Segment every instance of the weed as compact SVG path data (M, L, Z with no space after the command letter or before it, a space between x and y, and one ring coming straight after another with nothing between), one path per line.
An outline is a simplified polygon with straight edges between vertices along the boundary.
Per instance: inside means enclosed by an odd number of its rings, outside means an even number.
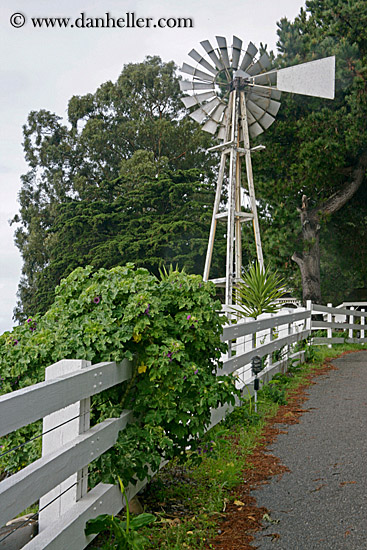
M280 405L286 405L287 401L285 391L281 386L282 381L279 379L273 379L260 390L259 395L260 400L263 400L264 398ZM283 376L285 375L280 375Z
M141 528L157 520L154 515L144 513L134 517L130 518L129 506L124 486L120 478L119 479L120 488L126 502L126 520L124 521L112 515L106 514L100 515L94 519L88 521L85 530L85 535L97 534L102 532L109 531L109 539L107 543L102 546L107 549L116 548L119 550L141 550L147 541L147 539L137 532Z
M236 426L248 427L258 425L261 419L260 415L252 410L252 397L244 402L241 406L235 408L226 418L224 422L224 426L228 428Z

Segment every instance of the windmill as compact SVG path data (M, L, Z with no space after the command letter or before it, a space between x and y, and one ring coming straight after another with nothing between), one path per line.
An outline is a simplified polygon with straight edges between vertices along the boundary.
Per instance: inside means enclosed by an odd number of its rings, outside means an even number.
M188 55L196 62L195 66L184 63L181 71L192 78L180 82L181 90L188 93L182 100L186 108L192 109L189 116L202 125L202 129L216 136L220 143L207 150L220 152L221 156L211 225L203 278L206 282L209 278L217 221L222 220L227 221L226 277L212 281L219 286L225 286L225 304L229 306L232 302L233 286L241 279L242 263L241 223L252 222L259 264L263 267L263 257L256 203L251 157L252 152L262 150L264 146L251 147L250 139L259 135L273 123L280 106L281 91L330 99L334 99L335 63L334 56L280 69L272 69L270 57L265 53L258 55L258 49L251 41L245 51L242 47L242 40L233 35L232 47L228 48L226 38L216 36L217 46L213 47L208 40L202 41L203 55L193 48ZM245 156L248 200L251 212L243 212L242 207L241 162ZM228 187L228 202L227 211L220 212L221 193L227 164L229 164Z

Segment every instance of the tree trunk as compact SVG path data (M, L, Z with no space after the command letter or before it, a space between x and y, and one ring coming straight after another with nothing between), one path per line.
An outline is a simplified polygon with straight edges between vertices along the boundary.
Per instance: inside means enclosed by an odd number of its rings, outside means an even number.
M302 197L302 207L300 210L300 214L302 230L302 235L303 251L302 255L294 252L292 259L298 264L301 273L303 294L303 303L310 299L314 303L321 304L320 271L320 254L319 237L320 227L318 214L313 211L308 211L308 201L306 196Z
M320 268L320 248L319 243L320 221L321 216L329 215L337 211L347 202L352 198L360 186L366 173L367 165L367 151L364 151L361 155L357 164L351 175L350 179L342 188L320 204L312 209L308 209L308 200L305 194L302 198L302 206L299 210L302 229L300 235L303 244L302 249L302 254L294 253L292 258L299 266L301 273L303 293L303 299L304 305L308 299L315 303L321 303Z

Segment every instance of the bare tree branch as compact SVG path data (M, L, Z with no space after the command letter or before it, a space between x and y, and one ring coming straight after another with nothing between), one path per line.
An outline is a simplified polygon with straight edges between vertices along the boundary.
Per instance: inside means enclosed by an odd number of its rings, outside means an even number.
M360 157L357 166L353 171L351 179L345 184L343 188L338 191L319 206L313 209L313 213L331 214L339 210L347 202L351 199L361 185L367 170L367 151L364 151Z

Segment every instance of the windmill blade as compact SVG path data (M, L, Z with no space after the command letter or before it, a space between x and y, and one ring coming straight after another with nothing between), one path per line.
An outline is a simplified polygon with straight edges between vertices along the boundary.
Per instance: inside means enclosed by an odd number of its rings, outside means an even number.
M187 96L180 99L184 104L186 108L189 108L197 104L201 104L205 101L213 97L214 93L213 91L209 91L201 94L191 96Z
M194 49L192 49L189 53L188 55L193 58L196 62L200 64L210 72L216 76L218 71L211 65L210 65L206 59L202 56Z
M203 122L214 108L221 103L220 99L218 98L214 98L214 99L207 103L207 104L202 106L198 109L189 115L192 118L198 122L201 123Z
M281 92L278 90L274 88L266 87L261 87L254 85L255 86L251 86L251 92L255 93L264 97L270 97L271 99L278 100L281 98Z
M218 123L210 119L202 126L202 130L214 135L217 130L218 126Z
M246 102L246 105L247 109L253 116L258 122L265 113L265 110L251 101L249 98Z
M187 81L183 80L185 81L180 81L179 84L181 91L187 91L204 90L209 89L214 90L214 83L204 82L197 82Z
M233 36L232 51L232 68L236 70L238 67L238 65L242 49L242 40L235 36Z
M261 85L276 85L277 81L277 72L275 71L271 71L269 72L260 74L253 77L256 84Z
M216 36L216 38L220 52L221 56L221 59L223 63L226 68L230 68L230 63L228 53L226 38L224 37Z
M224 141L226 137L226 129L224 125L222 125L219 130L218 135L218 140Z
M249 127L250 125L255 123L256 121L255 117L254 117L251 112L247 107L247 117Z
M215 110L210 114L210 117L215 121L219 123L223 113L227 107L227 105L226 104L221 102L221 104L217 106Z
M246 71L246 70L252 62L254 57L258 51L258 50L255 45L251 42L250 42L243 58L240 67L240 69Z
M249 133L251 138L254 138L263 133L263 128L256 122L250 126L249 127Z
M217 56L214 49L208 39L200 43L204 49L206 51L218 70L223 70L224 66L222 62Z
M267 129L276 119L268 113L262 108L260 106L249 99L248 99L246 103L247 110L248 114L252 115L261 126L263 129Z
M217 97L215 97L215 98L206 104L204 105L202 105L202 110L208 115L212 112L215 107L222 103L220 99Z
M262 127L264 130L270 127L270 126L275 120L275 118L268 113L266 111L265 113L258 121L258 122Z
M269 57L265 52L255 64L248 68L246 72L251 76L257 75L267 69L271 66L271 61Z
M248 99L252 101L252 102L260 107L273 116L276 116L279 110L281 104L277 101L270 99L270 97L265 97L257 94L251 93L248 97Z
M278 70L277 73L277 86L278 90L317 97L330 99L334 99L335 95L335 56L325 58Z
M221 102L214 110L210 115L210 119L206 122L202 128L203 130L213 134L215 133L220 123L220 120L227 106L226 104L222 103Z
M185 63L184 62L181 71L183 72L191 75L199 80L214 82L214 76L212 76L192 66Z
M200 124L207 118L207 113L206 113L201 109L203 108L200 108L189 114L190 117L194 120Z

